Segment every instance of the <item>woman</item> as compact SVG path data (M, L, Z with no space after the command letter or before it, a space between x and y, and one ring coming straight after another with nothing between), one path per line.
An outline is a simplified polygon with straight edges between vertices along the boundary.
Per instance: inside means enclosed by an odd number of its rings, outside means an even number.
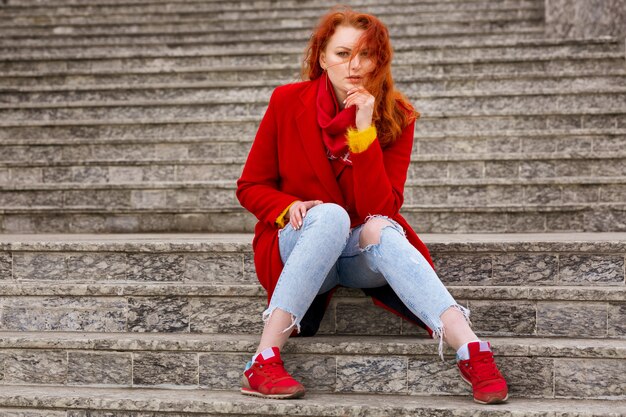
M241 204L258 218L253 243L255 265L259 280L268 293L269 307L262 313L265 325L257 351L245 368L242 383L242 394L273 398L296 398L304 395L304 387L290 376L283 366L279 352L290 335L314 335L334 289L338 286L361 288L380 306L425 328L433 338L439 338L439 351L443 361L442 346L443 340L455 349L462 378L473 386L475 400L483 404L507 401L507 384L495 365L489 343L480 341L469 326L469 311L456 303L435 273L428 250L399 212L413 143L414 125L419 115L402 95L394 89L390 68L392 52L387 28L375 17L345 8L331 10L321 21L310 41L303 67L303 82L280 86L273 92L237 186L237 196Z

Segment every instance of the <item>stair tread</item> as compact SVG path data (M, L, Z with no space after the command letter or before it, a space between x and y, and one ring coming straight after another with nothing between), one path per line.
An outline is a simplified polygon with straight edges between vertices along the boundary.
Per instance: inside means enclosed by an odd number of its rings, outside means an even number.
M91 145L112 144L174 144L191 143L252 142L254 138L254 131L247 137L220 136L220 135L184 137L179 136L173 137L158 136L154 137L134 137L124 138L108 137L103 135L94 137L81 137L81 131L73 134L71 138L37 137L14 139L3 137L0 146L51 145L72 145L87 144ZM475 140L512 137L516 138L549 137L560 137L573 140L579 136L605 136L618 137L626 134L626 128L602 128L586 129L574 128L565 130L552 128L544 130L530 129L526 130L476 131L452 131L443 133L435 131L425 132L420 132L418 140L464 138ZM257 119L245 121L251 125L251 129L256 130L256 123L261 120ZM144 124L162 124L160 121L144 121ZM47 128L51 124L45 124L42 128ZM137 125L142 123L133 123L124 124ZM99 125L107 125L101 121ZM234 124L239 121L229 121ZM176 124L176 120L170 123ZM15 128L22 125L14 125Z
M202 189L211 188L236 189L236 179L227 179L225 180L203 180L191 181L187 180L175 181L122 182L94 183L66 182L58 183L50 183L0 184L0 191L52 190L83 189L105 190L152 189ZM542 185L578 185L601 184L622 184L626 183L626 177L617 175L603 177L595 176L567 177L569 176L555 177L529 178L478 178L474 179L458 178L444 178L412 179L406 180L405 187L433 187L468 186L519 186ZM612 201L604 201L608 204Z
M189 50L177 50L164 47L162 51L157 48L153 51L144 47L138 51L118 49L114 47L107 51L101 51L99 47L95 52L80 48L73 54L68 51L57 53L52 49L45 52L53 52L49 55L38 53L32 55L3 53L4 62L21 61L40 61L61 60L72 61L79 60L84 61L93 60L98 62L117 59L136 59L147 58L154 59L158 58L169 59L183 58L245 56L245 57L262 56L287 57L287 56L300 57L301 51L297 48L284 48L278 54L274 47L266 50L262 48L234 50L227 46L222 50L214 48L204 48L195 46ZM624 52L619 50L619 42L606 42L615 46L615 51L585 52L572 53L543 51L540 46L535 46L536 50L534 55L513 56L473 57L462 58L457 56L441 57L433 57L420 60L420 65L431 65L443 62L447 63L456 62L468 63L496 61L497 62L516 61L533 61L538 59L573 58L593 57L597 58L614 57L624 58ZM396 59L408 59L403 57L405 52L415 52L413 48L401 45L394 48ZM463 46L455 48L451 47L443 49L460 49L464 50L469 48ZM438 51L441 47L432 47ZM597 44L589 44L590 47ZM505 48L511 48L508 44Z
M162 158L147 157L143 159L135 158L131 159L113 158L108 159L92 158L74 159L67 157L60 159L34 159L13 161L15 160L0 159L0 168L24 168L37 167L58 168L96 166L116 167L121 166L143 167L152 166L178 166L187 167L207 165L234 165L239 166L245 163L246 157L191 157L187 158L173 157L168 159ZM527 162L534 161L551 161L576 163L593 160L609 160L626 158L626 150L614 152L575 151L565 152L552 152L536 153L514 152L462 154L443 153L415 154L411 155L411 162L447 162L451 163L476 162L491 162L495 161L517 163L521 161ZM613 173L609 175L598 175L599 178L616 176ZM576 177L581 175L564 175L561 177ZM445 170L441 177L446 178ZM510 176L510 178L517 178L517 176Z
M516 213L567 213L567 215L578 212L606 209L599 214L594 211L593 215L606 215L608 211L626 212L626 204L622 202L600 203L563 203L541 204L536 203L518 204L495 204L491 205L465 204L434 204L430 205L404 204L400 214L419 213L487 213L491 214ZM155 207L149 208L124 206L114 207L102 207L84 206L40 205L33 204L26 206L0 207L0 214L52 214L56 217L63 214L68 215L77 214L110 215L114 216L118 214L122 216L127 215L166 214L170 215L181 214L234 214L243 215L250 218L252 222L250 229L254 226L253 216L238 205L225 204L212 207ZM582 230L598 231L593 228L588 229L578 226L573 229L566 229L567 232L578 232ZM609 230L623 231L624 227ZM476 230L480 232L492 229L488 228ZM546 230L562 231L562 228ZM545 230L542 226L537 232ZM528 232L537 231L536 227ZM195 231L197 226L193 226ZM497 228L497 233L501 230Z
M290 415L311 416L366 415L373 417L425 415L429 412L444 415L467 416L492 412L504 413L511 415L523 412L525 416L543 416L550 414L585 416L622 416L626 414L626 401L554 399L531 399L511 398L507 403L489 407L474 403L469 396L457 397L451 396L447 397L425 396L414 397L402 395L348 394L307 393L304 398L294 401L264 401L251 397L246 397L235 391L214 391L198 389L184 389L168 390L149 388L106 388L14 385L3 385L0 395L0 407L27 407L32 405L68 409L78 408L172 412L253 415Z
M88 250L98 250L135 245L141 245L153 251L171 251L175 248L194 244L200 248L216 245L230 244L250 249L254 234L246 233L105 233L64 234L60 233L48 234L43 233L31 234L0 234L0 249L5 250L43 250L57 247L61 248L67 245L84 244ZM429 246L435 245L452 250L460 250L474 247L474 250L499 247L504 251L535 246L539 252L550 246L564 248L561 250L575 250L595 244L603 245L605 251L622 251L626 249L626 232L589 232L587 233L498 233L444 234L420 233L420 238Z
M68 35L58 35L52 38L41 35L6 36L7 41L3 42L3 47L19 47L34 48L56 47L60 48L84 46L120 46L143 45L159 45L165 42L174 42L187 45L209 45L218 44L222 45L244 43L263 43L267 44L282 41L274 34L277 32L271 32L265 35L236 39L225 37L221 39L211 39L211 34L204 35L200 34L196 35L145 34L133 36L129 35L90 35L79 38ZM392 35L395 41L413 41L417 45L448 45L455 41L462 45L469 44L472 40L475 45L487 45L493 42L508 42L523 41L535 39L543 39L543 28L535 31L527 31L514 35L490 34L486 33L446 34L436 34L416 36L405 34ZM306 37L294 35L290 37L290 42L307 42Z
M111 296L125 297L133 296L184 297L266 297L266 291L258 284L218 284L197 282L181 283L181 281L157 282L128 281L122 282L92 281L87 283L70 280L62 282L48 280L36 282L5 283L0 289L0 295L13 296L59 296L88 297ZM472 285L468 286L456 285L448 285L447 287L452 295L460 299L475 300L504 300L550 302L556 301L593 302L599 303L620 302L626 299L626 288L622 282L608 285L584 286L573 285L551 286L546 285L530 286L502 286L490 285L486 286ZM340 288L336 293L336 297L368 298L358 289Z
M247 352L253 352L258 343L258 335L252 335L173 333L131 333L47 331L0 331L0 349L15 349L19 348L40 349L49 349L53 348L74 349L141 351L151 350L158 351ZM366 355L370 354L399 355L437 355L438 341L426 337L406 336L317 335L311 338L290 338L283 351L289 353L318 353L342 355ZM598 339L551 337L511 337L491 336L487 338L493 346L496 355L589 358L626 358L626 339ZM444 352L447 356L454 353L451 347L446 346Z
M136 82L99 84L59 85L14 86L3 88L2 93L10 94L19 93L64 92L111 91L119 90L130 91L181 89L197 90L202 89L216 89L234 88L238 89L273 88L282 84L284 80L245 80L243 81L209 81L162 83L139 84ZM411 77L405 76L395 77L395 83L401 87L405 83L418 82L423 83L429 81L470 81L496 82L506 80L535 80L540 79L557 82L566 79L571 78L588 82L594 78L616 80L620 81L626 77L626 68L622 71L616 71L610 74L596 73L583 74L562 72L547 73L502 74L490 75L484 74L480 75L456 74L415 76ZM456 89L445 91L463 95L478 93L474 90L466 90ZM572 87L571 91L585 92L590 91L597 92L596 87L592 90L588 88ZM520 93L516 90L507 91L499 89L503 95ZM610 91L619 91L620 87L614 86L618 89ZM10 77L2 75L0 79ZM545 91L551 91L551 88L546 88ZM420 94L430 94L425 91ZM27 76L18 76L23 79Z
M1 72L5 76L36 77L52 75L93 75L127 73L139 74L162 73L216 72L230 72L234 71L251 72L274 70L289 70L298 71L299 67L293 64L288 63L284 64L262 64L239 67L231 65L221 65L209 67L202 67L187 65L165 71L164 70L156 71L152 68L127 68L123 69L109 68L95 68L49 69L45 71L41 69L33 70L27 68L15 70L6 69ZM596 62L603 59L611 60L623 65L624 54L616 52L602 52L604 53L584 54L569 58L549 56L543 57L507 59L503 58L497 59L487 59L478 61L469 59L451 59L428 61L422 61L414 63L397 63L394 68L407 67L418 68L436 65L459 65L493 63L515 63L524 62L533 63L556 60L566 60L570 62L589 60ZM548 74L556 71L545 70ZM513 74L517 74L517 67ZM504 75L509 73L500 72Z
M437 49L475 49L513 47L537 47L573 45L619 45L621 40L617 37L579 38L562 39L530 38L515 39L509 36L497 38L487 38L483 40L476 38L462 40L454 43L446 38L441 41L425 40L420 36L398 35L393 40L412 39L419 40L418 46L420 50ZM176 48L188 47L203 50L205 45L220 44L216 41L209 43L177 43ZM123 48L136 49L140 52L145 53L143 47L134 43L121 44L117 43L110 46L117 48ZM4 43L0 46L0 50L8 51L18 48L24 51L29 51L29 45L11 45ZM171 52L173 48L159 45L150 53L156 53L160 50ZM48 52L57 49L67 49L73 47L68 45L58 46L48 45ZM280 53L293 53L294 48L288 48ZM296 42L300 40L304 43L308 40L305 36L300 39L292 39ZM412 50L407 46L401 46L399 50ZM248 47L247 51L251 53L256 50ZM81 44L82 48L90 44ZM241 41L245 46L249 43ZM157 33L149 36L159 36ZM171 42L176 42L174 38ZM43 41L47 39L42 37Z

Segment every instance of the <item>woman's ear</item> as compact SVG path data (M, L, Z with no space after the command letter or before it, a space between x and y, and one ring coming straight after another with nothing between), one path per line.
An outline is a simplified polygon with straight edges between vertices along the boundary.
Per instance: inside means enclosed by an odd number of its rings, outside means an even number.
M319 63L323 70L324 69L326 68L325 56L325 53L323 52L321 52L319 60Z

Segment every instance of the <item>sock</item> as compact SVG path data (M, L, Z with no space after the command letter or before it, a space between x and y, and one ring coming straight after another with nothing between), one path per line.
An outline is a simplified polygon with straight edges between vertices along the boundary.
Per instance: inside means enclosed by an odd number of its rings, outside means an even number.
M273 351L272 348L273 347L268 347L258 354L254 355L252 358L251 362L255 362L258 356L261 355L263 359L267 360L268 359L275 356Z
M273 351L271 347L268 347L258 354L254 355L250 361L248 361L245 367L244 371L247 370L252 367L253 364L256 360L259 355L261 355L263 359L268 359L274 356L275 356Z
M457 350L456 355L456 359L457 361L464 360L468 360L469 358L468 344L476 341L481 342L479 341L481 340L478 339L471 341L464 344Z

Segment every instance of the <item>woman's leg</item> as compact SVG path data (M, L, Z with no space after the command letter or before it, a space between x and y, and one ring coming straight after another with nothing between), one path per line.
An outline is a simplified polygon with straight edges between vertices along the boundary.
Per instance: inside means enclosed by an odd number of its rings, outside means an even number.
M479 339L469 327L469 310L459 305L450 294L428 262L414 246L406 239L403 228L396 222L383 216L374 216L369 218L359 231L358 241L360 256L352 259L352 265L365 262L369 270L382 275L406 306L429 327L433 330L433 336L438 337L440 342L439 351L443 359L443 341L456 350L465 343ZM340 268L341 274L340 280L350 279L361 280L368 275L362 272L363 266L351 269L358 273L344 273L345 266ZM349 286L358 286L359 282L354 282Z
M289 337L294 326L300 331L300 322L310 305L322 286L332 273L332 269L343 250L350 232L350 217L341 206L331 203L324 203L311 208L305 215L302 228L294 230L289 224L279 231L279 244L284 267L273 293L268 308L262 313L265 325L256 354L273 346L282 347Z
M508 400L508 387L495 363L489 342L480 341L471 329L469 323L469 311L456 303L425 258L408 241L401 226L394 221L383 216L374 216L359 229L359 241L358 248L362 256L355 256L345 259L340 258L338 265L340 283L346 285L346 281L354 280L354 284L376 284L382 275L399 297L411 311L433 330L433 337L439 337L439 352L443 361L443 340L457 351L457 365L463 379L472 385L474 400L483 404L498 403ZM353 245L354 236L352 236L349 245Z

